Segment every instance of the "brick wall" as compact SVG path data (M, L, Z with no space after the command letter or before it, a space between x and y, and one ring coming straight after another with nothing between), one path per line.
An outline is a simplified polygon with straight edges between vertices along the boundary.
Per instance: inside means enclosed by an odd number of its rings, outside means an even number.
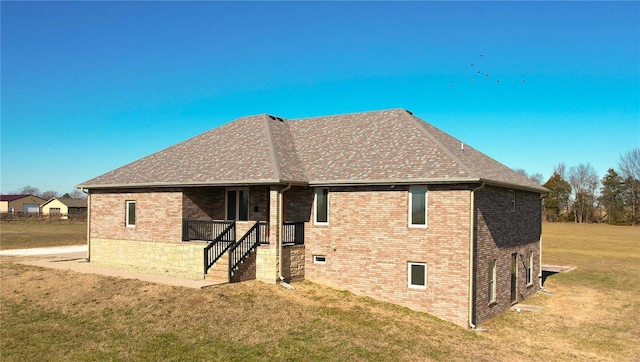
M91 238L96 238L126 240L138 240L162 242L179 242L182 238L182 215L183 199L182 192L178 190L139 190L128 192L115 192L95 191L91 193L90 232ZM126 206L126 201L136 201L136 214L135 227L129 227L125 226Z
M305 279L401 305L424 312L466 327L468 318L469 293L470 190L430 190L428 194L428 228L408 228L408 187L367 187L331 188L329 196L329 225L313 225L313 215L306 228L305 253ZM427 262L427 290L421 290L408 288L408 262ZM326 255L326 264L314 264L313 255ZM310 194L305 199L313 198L313 189L307 189Z
M539 276L541 272L539 261L540 252L539 243L541 228L541 204L539 194L519 190L515 191L516 201L515 211L512 211L512 190L498 187L488 186L476 192L475 205L476 214L475 229L476 237L475 241L476 259L474 270L474 297L475 319L476 323L481 323L498 315L506 310L512 305L511 298L511 255L517 252L517 302L524 300L539 290ZM489 287L489 264L490 260L496 260L496 303L490 303L488 299ZM527 285L525 278L525 270L526 256L529 251L533 251L533 261L532 284Z

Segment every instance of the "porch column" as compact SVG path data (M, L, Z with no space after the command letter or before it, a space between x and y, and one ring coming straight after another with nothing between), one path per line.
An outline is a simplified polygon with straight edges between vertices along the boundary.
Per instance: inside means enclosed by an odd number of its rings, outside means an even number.
M279 259L278 250L278 239L281 210L282 205L279 204L281 186L271 186L269 189L269 214L268 218L269 226L269 244L260 246L257 251L256 258L256 279L265 283L274 284L278 283L278 265Z

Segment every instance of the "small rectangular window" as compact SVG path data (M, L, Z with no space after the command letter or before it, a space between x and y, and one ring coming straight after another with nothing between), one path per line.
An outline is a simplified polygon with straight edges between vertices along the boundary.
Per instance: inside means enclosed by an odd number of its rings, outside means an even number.
M325 188L320 189L315 189L315 217L314 224L328 224L329 208L329 191Z
M514 212L516 211L516 191L515 189L511 189L511 211Z
M427 273L427 267L426 263L420 263L408 262L408 287L416 289L426 289Z
M129 227L135 227L136 219L136 201L126 201L126 226Z
M526 261L526 281L527 285L531 285L533 282L533 278L532 274L533 268L533 251L528 251Z
M324 255L314 255L313 258L313 263L320 264L325 264L326 262L326 256Z
M416 186L410 187L409 196L409 225L415 227L426 227L427 223L427 188L423 186Z
M494 259L489 262L488 273L488 303L492 303L496 301L496 260Z

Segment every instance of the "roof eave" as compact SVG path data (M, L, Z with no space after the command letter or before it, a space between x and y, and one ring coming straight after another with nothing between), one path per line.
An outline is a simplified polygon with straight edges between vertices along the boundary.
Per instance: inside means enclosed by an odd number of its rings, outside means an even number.
M140 183L114 184L80 184L75 186L75 188L80 189L94 190L101 189L129 189L152 188L171 188L194 187L203 187L248 186L285 185L285 184L300 185L307 185L307 181L293 180L263 179L265 180L225 180L205 182L162 182Z
M477 178L457 177L452 177L448 178L399 179L385 179L363 180L315 180L309 181L309 185L313 187L332 186L375 186L398 185L434 184L448 184L471 183L478 183L483 180Z
M308 185L313 187L332 186L376 186L399 185L417 185L422 184L443 185L450 184L473 183L483 183L490 185L534 192L544 194L549 193L549 190L541 186L535 187L486 179L481 178L463 177L446 177L444 178L405 179L389 179L367 180L315 180L309 181Z

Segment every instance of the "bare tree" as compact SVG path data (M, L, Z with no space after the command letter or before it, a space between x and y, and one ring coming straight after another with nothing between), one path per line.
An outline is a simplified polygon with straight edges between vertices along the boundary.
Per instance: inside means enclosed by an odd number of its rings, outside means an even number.
M38 188L30 186L26 186L24 187L23 187L17 191L16 190L16 194L25 195L31 195L38 196L40 192Z
M69 196L74 199L83 199L87 198L87 195L81 191L77 189L76 189L69 193Z
M639 190L637 186L640 181L640 148L636 148L620 156L618 164L619 169L625 182L625 186L629 193L629 197L630 201L632 222L635 224L638 219L637 211L638 207L637 203Z
M566 180L566 176L565 172L566 170L566 166L564 162L560 162L559 164L554 167L554 173L560 176L561 178Z
M541 173L538 173L528 174L526 170L519 168L518 169L514 169L514 171L539 184L542 184L543 176Z
M599 180L596 172L592 166L588 163L570 167L568 174L568 181L572 188L574 200L573 206L575 222L579 223L591 221L593 219L594 205L596 198L595 194L598 188Z
M40 194L39 196L47 200L51 199L55 197L58 197L59 195L57 191L49 190L48 191L42 192L41 196Z

